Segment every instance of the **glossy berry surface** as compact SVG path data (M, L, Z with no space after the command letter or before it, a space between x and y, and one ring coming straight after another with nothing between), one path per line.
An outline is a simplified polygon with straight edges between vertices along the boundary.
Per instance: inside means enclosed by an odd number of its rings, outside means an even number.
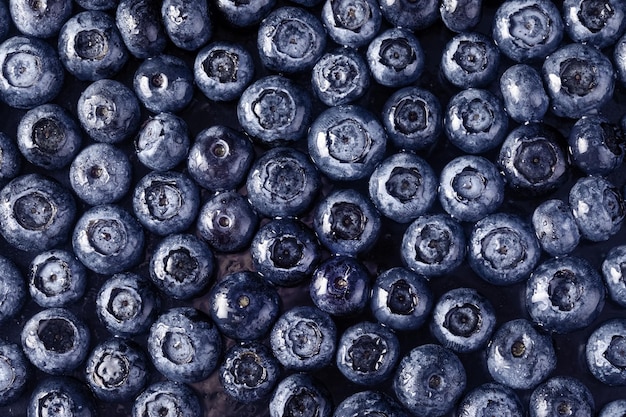
M558 413L562 414L562 410L566 410L571 416L589 417L593 416L595 412L595 405L594 400L587 386L577 379L572 377L557 376L550 379L539 386L532 393L529 402L529 413L530 417L546 417L554 415Z
M335 417L351 417L362 413L371 414L381 414L390 417L404 417L408 416L407 411L394 399L388 395L378 391L367 390L358 392L347 397L342 402L338 404L333 415Z
M253 79L254 67L251 54L243 46L231 42L224 41L220 42L213 42L200 50L195 58L194 67L194 80L198 87L207 98L217 101L228 101L237 99Z
M30 295L35 302L42 307L62 307L80 300L84 295L87 285L87 270L71 252L59 249L54 249L38 253L29 264L28 281Z
M576 122L572 128L568 137L568 144L573 163L587 175L608 175L620 166L623 162L625 149L624 138L623 134L617 126L611 124L604 117L589 115L591 116L584 116Z
M148 168L157 171L164 171L171 170L184 160L189 152L190 142L188 127L185 121L174 114L168 113L160 113L147 119L141 127L135 139L135 153L142 164Z
M445 78L452 84L459 88L482 87L493 81L496 75L500 60L500 52L492 40L488 37L482 34L474 32L467 32L455 36L446 46L442 54L441 69Z
M332 405L332 400L326 388L317 380L305 374L292 374L281 381L277 386L271 398L269 406L269 411L270 417L279 417L291 415L296 415L303 411L312 413L312 415L320 417L331 417L333 408Z
M608 385L616 385L621 386L626 385L626 374L623 369L623 363L626 358L623 345L626 341L624 337L624 332L626 328L626 321L620 318L616 318L603 323L595 329L588 339L585 350L587 365L591 373L600 381Z
M351 48L340 48L325 54L316 62L311 72L311 86L315 94L322 102L328 106L334 106L348 104L362 97L367 91L370 85L370 77L369 70L363 56L357 51Z
M626 247L622 244L611 249L607 254L603 261L601 269L602 275L607 291L607 293L611 300L612 300L621 306L626 306L626 282L623 277L624 272L623 267L626 267Z
M545 200L533 211L532 222L533 228L541 246L544 251L553 256L565 255L571 252L578 246L580 239L580 232L570 206L564 201L557 199Z
M156 416L160 413L172 414L176 413L181 417L193 417L200 416L202 412L202 406L197 395L191 388L186 385L170 381L164 381L151 384L135 399L132 409L132 417L152 416Z
M500 415L514 417L520 417L524 416L524 409L520 400L515 392L509 388L503 385L495 383L486 383L470 391L461 401L458 406L458 414L469 417L475 417L484 416L485 412L494 415Z
M1 342L0 345L0 404L4 405L11 403L21 395L26 390L26 385L30 379L31 371L29 363L20 346L13 343L5 342Z
M417 80L424 70L425 62L422 46L412 32L404 28L392 28L381 33L370 42L367 49L366 57L372 77L379 84L390 87L397 87L406 86Z
M321 18L330 38L340 45L356 48L366 45L375 37L381 27L382 17L378 3L371 0L359 0L355 1L337 0L326 0L323 5Z
M38 382L30 396L27 407L27 413L28 417L33 417L67 411L71 412L74 417L96 417L97 414L94 400L89 389L85 384L78 380L70 377L48 377Z

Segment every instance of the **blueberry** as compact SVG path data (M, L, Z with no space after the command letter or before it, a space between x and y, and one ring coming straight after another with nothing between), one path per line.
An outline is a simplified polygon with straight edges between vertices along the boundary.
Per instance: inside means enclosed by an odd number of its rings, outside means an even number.
M109 10L115 8L120 0L74 0L79 6L85 9L90 10Z
M12 21L10 16L8 7L6 2L0 2L0 42L4 41L9 33L10 25Z
M0 154L2 155L2 159L0 162L0 186L4 186L9 180L17 176L21 168L22 164L21 154L18 149L16 142L3 132L0 132Z
M320 201L314 211L313 227L321 243L330 251L334 253L350 255L356 255L367 251L377 242L381 229L381 221L380 216L373 204L355 189L334 190Z
M534 67L524 64L518 64L510 67L504 72L500 78L500 89L504 102L504 106L507 113L512 119L519 123L532 122L537 122L542 120L548 109L549 105L549 99L543 85L543 81L540 74Z
M500 99L488 91L482 89L468 88L458 93L449 101L444 118L444 129L447 137L452 144L466 153L477 154L486 152L499 146L503 141L508 131L508 118Z
M336 365L339 371L350 381L360 385L373 386L381 383L391 376L398 360L400 343L396 335L389 329L381 324L369 322L361 322L351 326L344 331L338 343L336 358Z
M579 179L570 190L569 197L569 202L582 237L594 242L607 240L621 229L625 214L624 202L620 192L607 180L601 177L589 176Z
M387 417L408 417L407 411L391 397L386 394L379 391L374 391L369 390L358 392L347 397L336 407L333 417L348 417L367 416L372 415L376 416L381 415Z
M311 229L299 220L286 218L272 220L261 227L252 240L250 247L250 252L255 269L273 284L281 286L294 286L309 278L319 261L321 256L320 244Z
M329 108L320 114L312 124L308 133L308 150L311 158L321 172L331 179L341 181L362 179L368 177L374 170L377 164L383 159L386 146L387 138L383 127L373 114L364 108L356 105L348 105Z
M339 48L324 54L315 64L312 70L311 77L311 87L316 96L326 105L330 107L348 104L362 97L368 91L370 84L370 76L369 69L365 60L357 50L350 48Z
M94 141L105 143L116 143L126 140L136 133L140 124L140 109L138 100L133 91L117 80L101 79L88 86L82 93L77 103L78 118L84 130Z
M74 159L70 165L69 174L70 183L73 190L80 199L90 205L108 204L120 200L129 190L131 183L131 162L122 150L110 144L104 143L96 143L83 148Z
M95 81L99 79L111 78L119 73L128 60L128 51L115 24L114 19L104 12L95 10L78 13L70 18L61 29L58 40L58 51L61 62L68 71L77 78L81 80Z
M28 162L42 168L52 170L62 168L70 163L81 147L82 135L78 123L68 111L56 104L45 104L34 108L26 113L19 123L17 131L17 144L20 151Z
M70 311L62 308L52 308L41 311L30 318L24 325L21 332L22 349L32 364L42 371L53 375L68 374L82 364L89 352L90 342L90 334L87 325Z
M452 31L458 33L470 31L476 26L477 26L481 18L482 0L464 0L460 1L456 0L443 0L439 8L442 21L447 28Z
M573 164L583 171L588 175L607 175L619 168L623 162L625 149L625 139L617 126L612 124L605 118L601 116L591 115L587 115L579 119L572 128L568 137L568 146L572 159Z
M619 417L623 416L626 411L626 399L619 400L615 400L606 404L602 409L598 415L598 417Z
M392 329L402 331L415 330L421 327L427 319L433 305L433 294L424 276L420 275L402 267L395 267L381 272L377 277L373 285L370 304L372 313L378 322Z
M0 323L5 323L10 319L16 316L24 304L26 299L26 287L24 279L20 271L11 259L5 257L0 255Z
M556 369L556 354L550 336L540 332L534 328L532 323L524 319L516 319L502 324L497 330L493 336L486 352L488 370L491 376L496 382L514 389L531 389L547 378Z
M378 33L381 26L382 17L378 3L374 0L326 0L321 11L321 18L327 31L332 40L338 44L343 46L356 48L367 45Z
M202 408L201 403L196 393L186 385L170 381L160 381L152 384L135 399L132 410L132 417L160 417L160 415L182 417L198 417L202 415Z
M439 18L438 0L428 0L416 2L409 0L381 0L380 5L383 16L392 25L398 27L402 27L412 31L424 29L434 24Z
M551 101L551 110L556 116L571 118L578 118L603 106L612 98L614 88L615 74L611 61L600 51L592 46L580 44L569 44L559 48L545 59L542 69L543 78Z
M426 149L435 143L442 130L442 112L441 105L438 99L432 92L418 87L410 86L398 90L391 95L385 103L382 112L382 122L390 140L396 148L416 151Z
M311 306L297 306L287 311L280 316L272 328L270 335L270 343L273 355L285 368L300 371L311 371L318 370L330 365L335 356L337 340L337 330L334 322L328 313Z
M299 373L301 374L293 374L283 379L277 386L270 400L269 407L269 413L270 417L302 416L321 417L331 417L333 410L331 397L325 386L320 382L307 374Z
M466 250L466 241L464 232L458 221L448 215L443 214L421 215L406 229L402 239L401 256L404 264L413 271L428 277L445 275L457 268L464 261Z
M626 246L622 245L618 245L609 250L602 264L602 272L604 281L608 294L613 301L622 307L626 307L626 280L624 276L626 265Z
M201 49L196 56L194 67L194 79L197 86L204 95L211 100L218 101L228 101L237 99L254 78L254 65L251 54L240 44L224 41L216 41Z
M143 390L148 380L149 375L148 362L142 349L132 341L118 338L112 338L98 344L92 351L87 360L85 368L85 375L87 383L97 398L107 402L118 402L132 399Z
M585 350L586 354L587 365L593 376L606 385L615 386L622 386L626 385L626 372L624 368L626 364L626 320L622 318L617 318L605 322L598 326L588 338Z
M214 285L209 294L211 317L222 334L230 338L242 341L249 341L259 339L269 332L280 313L280 298L276 288L259 275L249 271L241 271L229 274Z
M464 32L453 37L447 44L442 52L441 63L441 70L445 78L458 88L484 87L496 79L500 58L499 51L493 41L487 36L481 33L475 32Z
M538 123L529 123L515 128L509 132L501 147L497 163L506 178L507 184L514 191L532 195L546 194L556 189L567 179L568 167L566 155L561 147L563 139L558 131L544 124Z
M129 337L147 331L155 319L161 303L153 286L145 279L136 274L130 273L121 273L114 275L103 284L96 296L96 311L100 320L107 330L115 335Z
M247 247L253 238L258 222L258 218L248 201L243 196L233 191L216 194L201 207L197 222L197 230L201 237L208 242L213 249L220 252L235 252L240 251Z
M587 387L579 380L572 377L557 376L548 380L539 386L532 392L529 402L529 417L548 417L558 415L568 415L574 417L591 417L595 415L595 406L593 396Z
M116 10L116 24L120 32L122 38L130 53L137 58L143 59L158 55L162 52L166 45L167 41L167 36L164 29L159 6L158 4L150 0L120 0Z
M214 256L207 244L194 235L188 234L170 234L158 243L150 259L150 277L155 286L169 298L180 299L189 299L198 295L207 287L212 277L215 265Z
M277 383L280 375L280 366L278 362L272 355L270 350L264 345L258 342L253 342L244 344L235 345L227 351L219 371L219 377L225 393L241 403L251 403L259 401L268 397Z
M241 95L237 107L237 117L242 128L261 143L269 146L295 142L304 136L309 126L311 115L310 103L311 99L308 93L289 79L279 75L262 77L245 89Z
M167 234L179 233L189 228L195 221L200 205L200 192L195 182L185 174L174 171L152 172L141 179L135 188L133 196L133 211L138 221L150 232L163 236Z
M494 164L484 157L468 155L463 155L452 160L441 171L439 191L439 200L445 211L461 221L476 221L496 211L501 205L504 199L504 181Z
M209 14L207 0L164 0L161 6L161 14L165 30L170 40L179 48L189 51L194 51L201 47L208 41L212 34L213 26Z
M577 247L580 239L580 232L572 211L569 205L561 200L557 199L543 201L535 210L532 216L532 224L536 235L543 250L552 256L559 256L568 254Z
M141 225L129 213L119 206L115 205L100 205L87 210L78 221L75 226L72 237L72 246L75 254L88 269L100 274L112 274L126 270L137 264L143 255L144 235Z
M466 372L459 358L451 351L441 346L433 344L425 344L412 349L400 362L393 381L393 391L400 402L410 413L426 417L437 417L442 416L452 410L457 400L461 397L466 385Z
M560 12L556 5L551 0L506 0L498 8L493 19L492 37L504 55L517 62L539 61L544 59L558 47L563 37L564 27Z
M369 272L361 262L352 257L339 255L330 258L322 262L313 273L309 287L312 302L320 309L334 316L348 316L360 314L368 304L370 292Z
M57 35L61 27L71 15L72 11L72 0L53 0L32 2L32 0L10 0L9 5L9 9L14 25L22 34L39 38L48 38Z
M190 139L187 125L184 120L170 113L160 113L149 118L141 127L135 141L135 152L140 162L147 167L156 171L167 171L173 169L187 157L190 145Z
M10 342L2 341L0 343L0 404L5 405L15 402L25 390L31 374L29 363L20 346Z
M172 381L189 383L204 380L217 368L222 350L222 343L218 329L205 314L191 307L181 307L170 309L159 317L151 327L147 343L149 354L156 369Z
M38 382L31 394L27 408L27 417L34 417L58 415L58 416L65 415L73 417L96 417L97 413L93 398L88 388L81 382L73 378L67 377L48 377Z
M621 83L622 85L626 85L626 35L624 35L616 42L613 55L615 66L617 78Z
M617 39L623 34L626 29L626 4L618 0L564 0L563 5L563 16L566 32L573 41L594 46L600 49L614 44Z
M54 180L38 174L25 174L12 180L0 190L0 232L9 244L20 250L36 252L50 249L66 241L75 220L76 212L76 203L70 191Z
M79 301L85 293L88 278L86 269L71 252L60 249L53 249L40 253L33 258L29 266L28 277L29 291L33 300L42 307L63 307Z
M7 39L0 46L0 99L10 106L16 108L28 109L44 104L52 100L60 93L64 79L64 70L56 52L51 46L42 40L34 38L21 36L15 36Z
M243 1L235 0L216 0L215 5L221 16L228 23L236 28L253 26L261 21L274 7L276 0Z
M525 414L520 400L515 392L506 386L496 383L486 383L473 389L464 396L458 407L458 415L465 417L481 417L489 415L495 416L518 417L523 417Z
M415 82L423 72L425 65L425 57L420 43L416 36L407 28L391 28L380 33L369 43L366 54L367 62L372 76L376 82L384 86L391 87L407 86Z

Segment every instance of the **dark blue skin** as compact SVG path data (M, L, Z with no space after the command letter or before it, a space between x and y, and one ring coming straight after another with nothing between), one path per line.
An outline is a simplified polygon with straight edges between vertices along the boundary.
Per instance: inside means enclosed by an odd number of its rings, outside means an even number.
M204 380L218 367L222 349L222 341L218 329L204 313L191 307L180 307L170 309L160 316L151 327L147 342L147 348L153 364L158 370L171 381L190 383Z
M86 361L85 370L86 381L96 397L104 402L120 402L134 399L143 389L148 381L150 370L146 356L142 348L133 341L115 337L100 343L94 347Z
M613 301L622 307L626 307L626 280L624 276L626 265L626 245L620 245L612 248L608 253L604 259L601 269L604 281L608 294Z
M472 88L461 91L450 100L447 106L443 124L446 135L451 143L465 153L474 154L480 154L498 147L503 141L508 131L508 118L501 100L487 90Z
M77 209L75 200L70 191L62 185L54 180L39 174L26 174L17 177L8 183L0 192L0 232L9 244L15 248L26 251L33 252L48 250L66 241L74 224Z
M240 251L247 247L253 238L259 220L250 203L242 196L234 191L217 193L201 207L197 220L197 230L201 237L208 242L213 249L219 252L235 252Z
M51 375L68 374L80 366L88 355L90 347L90 330L84 322L70 311L62 308L51 308L39 312L26 321L21 332L21 344L25 354L31 363L40 370Z
M471 288L457 288L447 292L440 297L433 310L430 325L431 334L445 347L457 353L463 353L476 351L485 347L495 329L496 319L495 310L489 300Z
M569 195L569 202L582 237L593 242L598 242L607 240L618 232L621 228L625 215L624 201L620 192L612 183L601 177L589 176L580 178L571 189Z
M159 242L155 248L150 259L150 278L157 288L169 298L187 300L200 294L208 285L212 277L215 267L215 260L212 252L206 243L194 235L188 234L170 234Z
M209 294L210 308L211 317L222 334L230 338L240 341L250 341L259 339L269 332L280 313L280 298L276 288L261 276L256 273L247 270L229 274L213 286Z
M49 38L58 34L61 27L71 15L72 11L72 0L57 0L35 3L28 0L11 0L9 3L9 9L14 26L24 35L40 38Z
M167 381L156 382L149 386L135 399L132 410L132 417L156 416L160 413L170 414L179 417L196 417L202 415L202 405L195 391L187 385L165 380Z
M269 341L273 354L284 368L297 371L315 371L330 365L335 356L337 341L337 331L335 323L329 314L313 306L296 306L281 315L272 328Z
M355 1L343 0L325 0L321 14L321 19L331 39L336 43L345 47L358 48L367 45L378 33L381 26L382 18L378 2L371 0L359 0Z
M552 373L556 367L556 354L550 336L537 330L530 321L523 319L516 319L502 324L494 334L486 351L487 359L487 367L491 376L496 382L513 389L527 390L535 387Z
M320 245L312 230L299 220L287 218L273 219L261 227L252 240L250 247L250 252L255 269L263 276L274 284L280 286L293 286L299 284L309 277L321 259L321 250Z
M0 131L0 151L3 157L0 163L0 186L4 186L9 180L17 176L22 165L22 157L14 140L6 134Z
M11 259L0 255L0 270L1 274L0 285L0 298L3 302L0 302L0 323L4 323L16 316L26 301L26 293L27 291L24 279L21 272Z
M82 382L76 379L65 376L63 377L48 377L38 382L31 394L28 402L27 411L27 417L35 417L49 415L53 415L60 410L64 411L69 410L71 417L97 417L96 409L92 395L87 386Z
M42 40L36 38L20 36L14 36L4 41L0 46L0 99L13 108L28 109L44 104L52 100L60 93L64 79L64 70L56 52L51 46Z
M311 88L319 100L329 107L342 105L351 103L364 95L367 91L370 85L370 76L369 69L365 60L359 52L352 48L339 48L326 53L317 62L314 66L311 73Z
M208 4L207 0L164 0L161 6L161 15L166 33L171 41L179 48L189 51L194 51L206 44L212 34L212 25L208 9Z
M31 377L31 367L20 346L10 342L2 341L0 345L0 405L11 404L19 398L25 390L28 382Z
M624 135L618 127L602 116L588 115L579 119L572 128L568 137L568 146L572 159L572 163L588 175L599 175L604 176L608 175L620 167L624 159L625 147L625 140Z
M352 417L364 415L382 415L386 417L408 417L407 411L391 397L381 392L368 390L355 393L347 397L338 404L334 412L333 417Z
M542 120L548 109L549 105L549 99L543 85L543 81L540 74L535 68L525 64L518 64L510 67L504 72L500 78L500 90L502 94L505 109L508 115L514 120L519 123L532 122L537 122Z
M381 85L389 87L401 87L410 85L420 77L425 67L425 55L418 39L408 28L392 28L379 33L369 44L366 53L367 62L373 79Z
M559 256L568 254L576 248L580 240L580 232L570 206L558 198L545 201L538 206L533 213L532 218L532 224L536 235L543 250L552 256Z
M428 318L433 305L433 294L425 277L405 268L395 267L379 273L373 285L370 306L372 313L378 322L392 329L402 331L415 330L421 327Z
M613 55L615 66L617 76L622 85L626 85L626 35L624 35L616 42Z
M336 355L336 366L343 376L353 383L366 386L373 386L381 383L391 376L398 360L400 344L396 335L388 328L378 323L368 322L360 322L346 329L339 340Z
M260 22L274 7L276 0L263 0L251 2L241 2L233 0L217 0L215 4L220 16L224 19L232 26L236 28L243 28L252 26Z
M163 25L159 5L149 0L120 0L116 10L116 24L120 32L121 36L129 51L133 56L139 59L143 59L159 55L165 47L168 39Z
M320 309L334 316L355 316L364 310L369 300L370 292L369 273L365 266L354 257L338 255L330 258L322 262L313 273L309 287L312 301Z
M0 42L5 40L9 32L12 22L7 4L4 2L0 2Z
M575 377L555 376L545 382L536 388L531 394L528 406L529 413L529 417L549 417L562 414L564 409L571 417L591 417L595 415L595 406L593 397L588 387Z
M585 258L571 257L556 258L540 264L533 272L526 284L526 307L529 314L537 324L549 331L560 333L568 333L585 327L593 322L604 306L605 290L601 275Z
M442 21L447 28L452 31L458 33L470 31L478 24L481 18L481 14L482 0L443 0L439 8Z
M238 99L253 79L255 71L251 53L241 45L236 43L225 41L217 41L211 43L199 51L194 62L194 80L197 86L204 95L211 100L222 102Z
M439 17L438 0L427 0L418 2L414 2L409 0L382 0L380 3L381 11L385 19L392 25L398 27L402 27L412 31L424 29L432 25Z
M605 322L598 326L588 338L585 350L586 354L587 367L596 379L609 386L622 386L626 385L626 372L624 368L626 357L624 346L626 346L626 320L622 318L616 318Z
M89 10L109 10L115 8L118 4L120 0L73 0L83 8Z
M484 87L491 83L496 78L500 61L500 53L497 47L491 38L479 32L466 32L457 35L449 41L442 52L441 61L441 70L444 76L450 83L459 88Z
M79 301L84 295L87 285L87 270L70 251L59 249L53 249L40 253L34 257L30 263L27 277L29 286L29 292L33 300L41 307L63 307Z
M187 166L189 173L200 186L212 191L231 190L236 188L245 178L254 159L254 150L251 141L244 135L228 127L219 125L202 130L196 137L187 157Z
M598 415L598 417L619 417L623 416L626 411L626 398L621 400L615 400L608 403L604 406Z
M599 1L589 0L564 0L563 5L563 17L566 32L574 42L583 43L602 49L615 43L619 37L623 35L626 29L626 3L618 0L603 0Z
M496 383L491 382L478 386L465 395L457 407L457 412L459 416L470 417L483 417L487 415L495 416L520 417L524 416L524 409L520 400L515 392L506 386Z
M157 171L167 171L173 169L180 163L184 161L188 154L190 145L189 131L186 122L177 116L170 113L159 113L145 121L139 131L135 141L135 152L140 162L148 168Z
M61 29L58 40L58 49L59 57L64 67L73 75L80 80L91 81L107 78L111 78L118 74L128 60L129 54L112 17L107 13L95 10L78 13L70 18Z
M20 151L26 160L34 165L46 169L53 170L62 168L69 164L80 149L82 142L82 134L79 125L74 116L62 107L55 104L45 104L28 111L20 121L17 131L17 144Z
M71 163L69 171L70 184L74 192L81 200L90 205L108 204L118 201L128 192L131 185L131 162L123 151L111 144L103 143L96 143L87 146L81 150Z
M269 413L270 417L278 417L304 415L303 413L310 413L309 415L317 417L332 417L333 410L332 399L326 387L316 379L307 374L299 373L301 374L293 374L283 379L277 386L270 400L269 407Z

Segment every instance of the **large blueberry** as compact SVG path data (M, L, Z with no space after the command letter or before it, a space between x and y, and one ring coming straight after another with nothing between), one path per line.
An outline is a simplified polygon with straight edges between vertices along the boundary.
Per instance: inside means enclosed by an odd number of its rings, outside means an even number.
M57 35L62 26L72 13L72 0L53 0L43 1L21 0L10 0L9 5L9 9L12 20L15 26L22 34L39 38L49 38Z
M97 413L93 397L88 387L78 380L68 377L47 377L38 382L31 394L28 402L27 411L27 417L34 417L60 415L67 412L72 417L96 417Z
M9 180L17 176L21 168L22 164L21 154L15 141L5 133L0 132L0 152L2 156L0 163L0 186L4 186Z
M619 128L604 117L595 115L586 115L579 119L571 129L568 138L568 148L571 155L573 164L579 168L588 175L607 175L619 168L624 160L625 146L625 138Z
M198 417L202 415L202 406L200 401L194 390L184 384L167 380L154 383L146 388L134 401L132 411L132 417L155 417L160 415L182 417Z
M237 99L253 79L254 67L251 54L241 44L225 41L216 41L201 49L196 56L194 63L194 79L197 86L204 95L211 100L218 101L228 101Z
M557 199L550 199L543 202L534 210L532 217L532 224L536 235L543 250L552 256L559 256L568 254L577 247L580 239L580 232L572 211L569 205L561 200Z
M380 0L380 7L384 18L392 25L398 27L402 27L412 31L424 29L434 24L439 18L438 0L423 0L419 1L405 0Z
M116 8L116 24L123 40L130 53L137 58L143 59L155 56L162 52L166 45L167 41L167 36L164 29L159 4L150 0L120 0Z
M0 323L4 323L16 316L26 301L26 293L27 291L24 279L21 272L11 259L1 256L0 257Z
M584 383L574 377L562 376L557 376L548 380L536 388L532 393L530 397L528 406L529 412L529 417L550 417L565 414L574 417L591 417L595 415L595 408L594 399L591 392Z
M270 417L302 416L321 417L331 417L333 412L332 399L328 391L324 385L316 379L307 374L300 373L298 374L293 374L283 379L277 386L270 400L269 407L269 413Z
M378 2L374 0L326 0L322 9L321 18L330 37L338 44L347 47L357 48L367 44L378 34L381 24L382 18Z
M604 281L608 294L613 301L622 307L626 307L626 275L626 245L619 245L612 248L605 257L602 266L602 272Z
M496 78L500 59L500 53L493 41L487 36L478 32L464 32L453 37L444 48L441 58L441 69L444 77L451 83L459 88L482 87L487 85Z
M421 75L425 67L425 56L419 40L411 31L405 28L391 28L380 33L369 43L366 54L367 61L372 76L376 82L384 86L391 87L407 86L415 82Z
M447 28L452 31L458 33L470 31L481 21L482 0L442 0L439 9L442 21Z
M187 157L190 145L189 131L186 122L177 116L170 113L160 113L147 119L141 127L135 139L135 152L140 162L147 167L156 171L165 171L173 169Z
M215 6L222 18L231 25L237 27L250 27L260 22L273 8L277 0L239 1L241 0L215 0Z
M566 32L573 41L580 43L584 43L601 49L613 45L626 29L626 3L619 0L564 0L563 5L563 16Z
M479 386L473 389L464 396L457 409L457 415L466 417L504 416L509 417L524 417L524 409L520 400L516 393L506 386L496 383L490 382Z
M25 390L31 375L31 369L29 363L20 346L10 342L0 341L0 405L5 405L16 401Z
M316 63L311 72L311 86L313 91L320 100L329 107L348 104L362 97L367 91L370 85L370 76L369 69L365 60L359 52L351 48L339 48L323 55Z
M209 13L207 0L164 0L161 5L161 16L163 20L164 28L170 40L179 48L190 51L194 51L206 43L212 35L213 27Z
M81 300L86 290L88 278L86 269L71 252L60 249L53 249L40 253L32 259L29 266L28 277L29 291L32 298L37 304L43 307L63 307Z
M605 384L613 386L626 386L626 320L622 318L616 318L605 322L598 326L589 337L585 348L587 364L588 368L597 379Z
M532 122L537 122L542 120L548 109L549 105L549 98L543 85L543 81L540 74L534 67L524 64L518 64L510 67L504 72L500 78L500 89L503 99L506 112L512 119L519 123Z

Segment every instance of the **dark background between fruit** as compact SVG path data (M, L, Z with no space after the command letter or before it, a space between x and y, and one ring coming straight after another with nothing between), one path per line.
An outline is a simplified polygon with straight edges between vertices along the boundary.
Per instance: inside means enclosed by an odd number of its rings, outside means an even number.
M601 314L588 328L565 335L553 335L558 361L557 368L552 375L568 375L581 379L593 393L597 412L609 401L626 397L624 387L608 387L596 380L587 369L584 357L585 342L591 332L606 319L626 316L626 311L607 299ZM466 286L475 288L489 299L496 309L498 325L515 318L529 318L524 305L524 283L506 287L491 286L481 279L464 263L454 273L429 281L436 298L450 289ZM426 55L426 69L416 84L433 92L439 99L444 108L451 96L460 90L443 80L439 72L440 55L445 44L454 35L440 21L431 27L416 33ZM213 125L223 124L241 131L236 118L236 102L222 103L211 102L196 88L192 103L179 114L188 124L192 140L201 130ZM204 403L205 416L246 417L267 415L267 402L251 405L239 404L222 392L218 378L215 373L206 380L192 385ZM374 277L378 272L402 264L400 256L400 242L406 226L383 219L382 232L376 245L370 252L361 257ZM107 277L90 272L87 292L82 302L68 307L88 323L92 336L92 347L111 336L95 317L95 295ZM230 40L243 44L253 55L255 62L255 79L270 73L261 66L256 49L256 26L244 29L228 27L214 12L212 40ZM553 194L537 199L522 198L507 189L505 202L499 211L515 213L528 220L537 205L546 198L560 198L566 201L569 190L581 173L571 168L569 180ZM607 252L614 246L626 243L626 226L607 242L593 243L583 241L572 254L586 258L598 270ZM346 380L333 366L314 373L331 391L335 405L350 394L366 389ZM491 380L486 368L484 351L459 355L467 372L467 390ZM442 135L432 149L420 153L438 174L446 163L461 153ZM78 97L90 83L76 80L67 71L63 89L54 102L67 109L75 116ZM234 254L217 254L218 267L212 280L219 280L229 272L252 269L249 252ZM21 327L40 308L30 299L18 316L1 327L0 337L19 344ZM616 124L626 111L626 89L617 81L613 100L598 111ZM378 114L386 100L394 90L380 86L373 81L370 90L356 103ZM283 311L297 305L312 304L308 294L308 282L294 288L279 288ZM28 398L35 384L46 375L37 370L30 380L25 394L12 405L0 407L0 416L25 417ZM17 124L26 111L12 109L0 101L0 130L15 139ZM403 355L417 345L436 342L425 326L418 331L399 333ZM0 238L0 253L13 259L25 275L29 262L37 254L17 251ZM133 185L150 171L137 160L131 139L117 145L128 154L133 165ZM97 408L99 415L109 417L130 416L132 403L110 404L99 402ZM492 18L500 1L484 1L482 19L476 30L490 35ZM54 178L70 189L67 169L44 172L24 161L21 173L39 172ZM133 270L147 277L149 254L161 238L146 233L145 259ZM132 88L132 77L141 60L131 58L116 79ZM566 136L574 121L555 117L548 113L545 121ZM322 195L334 187L354 187L367 195L367 182L339 184L324 180ZM163 53L179 56L192 68L195 54L179 50L170 43ZM335 320L340 331L357 321L373 319L367 311L359 317ZM626 171L623 166L608 177L621 190L626 182ZM204 295L192 300L193 306L208 313L208 298ZM309 72L289 77L309 90ZM132 188L120 204L131 213ZM312 109L314 117L327 107L314 99ZM501 55L499 75L513 63ZM163 308L190 304L166 299ZM517 391L523 404L527 405L530 391ZM133 338L145 348L147 335L143 333ZM391 382L373 388L391 393ZM82 365L71 375L84 381ZM499 87L496 81L487 88L500 96ZM498 150L483 155L494 163ZM164 378L154 370L150 383ZM306 138L294 145L306 151ZM430 212L443 212L436 202ZM607 48L603 53L612 58L612 48ZM46 40L56 48L56 37ZM80 214L87 208L78 201ZM312 10L318 18L321 5ZM143 109L142 120L146 120L148 112ZM92 142L85 135L83 145ZM210 193L203 191L203 203ZM310 216L305 216L303 220L310 225ZM328 39L328 49L336 46ZM387 155L395 151L389 145ZM468 233L472 224L464 224ZM62 248L72 250L68 242ZM277 6L286 5L286 1L279 1ZM184 163L176 168L185 171ZM227 348L233 341L225 340ZM74 13L81 10L75 4ZM561 1L555 1L560 10ZM510 120L510 129L516 125ZM17 34L13 27L10 35ZM258 155L264 150L257 147ZM570 42L566 34L564 42Z

